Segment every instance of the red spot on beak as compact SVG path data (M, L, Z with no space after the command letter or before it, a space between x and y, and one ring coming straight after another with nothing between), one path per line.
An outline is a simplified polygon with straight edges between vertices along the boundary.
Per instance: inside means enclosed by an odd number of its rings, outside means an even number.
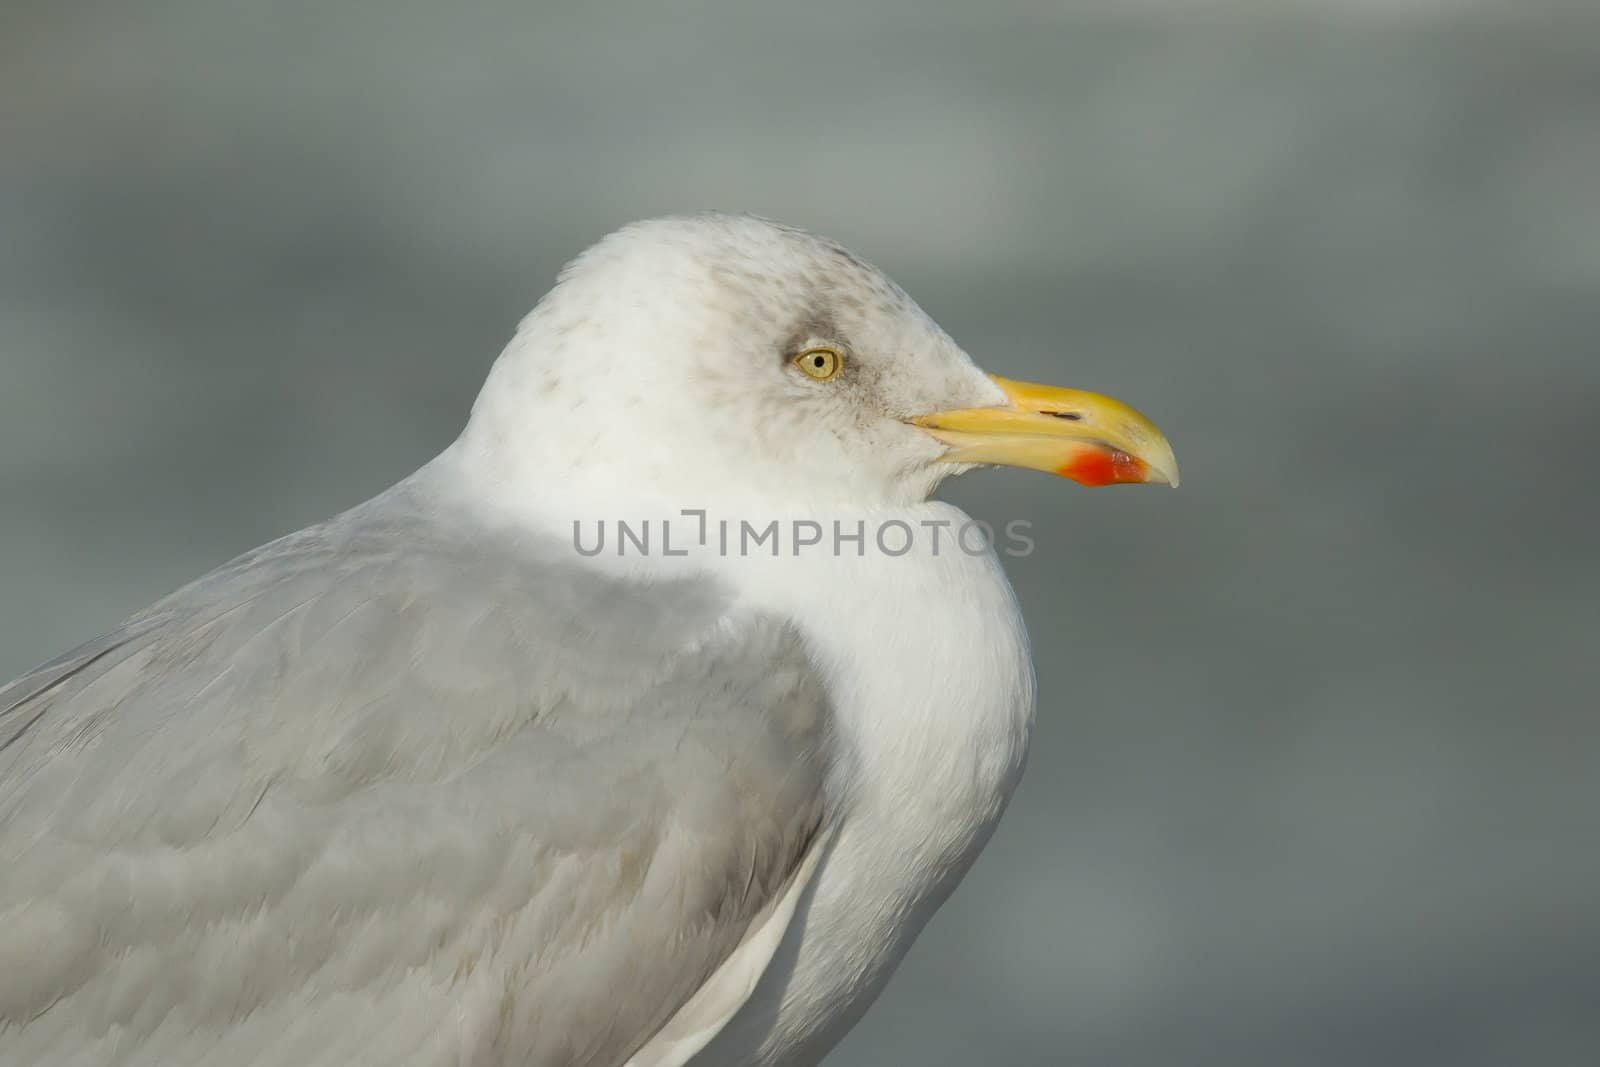
M1123 483L1141 483L1147 480L1148 467L1145 462L1121 450L1094 448L1082 452L1057 469L1058 474L1088 486L1100 486Z

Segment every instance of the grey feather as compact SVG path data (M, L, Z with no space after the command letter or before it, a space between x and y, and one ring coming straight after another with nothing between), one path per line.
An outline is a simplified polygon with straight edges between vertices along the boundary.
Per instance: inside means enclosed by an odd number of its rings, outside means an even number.
M356 510L238 558L101 638L0 690L0 1059L9 1062L237 1062L354 1062L398 1059L619 1065L663 1025L737 945L791 877L827 820L823 787L830 754L827 698L796 634L783 620L744 614L708 579L641 585L600 577L564 546L460 516L424 473Z

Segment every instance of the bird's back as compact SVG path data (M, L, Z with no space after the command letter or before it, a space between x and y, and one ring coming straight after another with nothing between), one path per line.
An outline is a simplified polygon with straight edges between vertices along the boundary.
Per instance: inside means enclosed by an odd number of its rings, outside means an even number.
M657 1032L780 896L823 822L822 776L827 756L825 701L793 633L778 619L730 619L723 591L705 580L628 586L601 578L544 542L461 521L416 483L240 558L0 694L0 1063L427 1063L446 1061L618 1064Z

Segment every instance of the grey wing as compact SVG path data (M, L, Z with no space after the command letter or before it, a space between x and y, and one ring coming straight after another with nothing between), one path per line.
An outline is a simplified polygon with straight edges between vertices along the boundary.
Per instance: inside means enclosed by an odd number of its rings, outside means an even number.
M780 620L739 614L709 581L629 586L602 578L544 544L452 526L401 490L338 519L243 557L103 638L0 691L0 1063L346 1063L451 1062L598 1065L682 1063L737 1004L714 976L765 965L756 932L786 918L826 833L823 779L829 756L827 700L795 633Z

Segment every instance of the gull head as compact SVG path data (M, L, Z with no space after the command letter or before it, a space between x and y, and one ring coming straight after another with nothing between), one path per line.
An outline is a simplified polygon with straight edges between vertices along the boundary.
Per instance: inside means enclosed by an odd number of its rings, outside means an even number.
M476 403L462 445L473 461L513 492L572 490L650 498L687 506L762 499L892 505L925 500L948 475L983 465L1014 465L1053 472L1082 483L1179 482L1172 451L1156 425L1126 404L1090 392L1014 381L986 374L905 292L880 271L830 240L759 218L716 214L663 218L629 225L607 236L569 263L496 362Z

